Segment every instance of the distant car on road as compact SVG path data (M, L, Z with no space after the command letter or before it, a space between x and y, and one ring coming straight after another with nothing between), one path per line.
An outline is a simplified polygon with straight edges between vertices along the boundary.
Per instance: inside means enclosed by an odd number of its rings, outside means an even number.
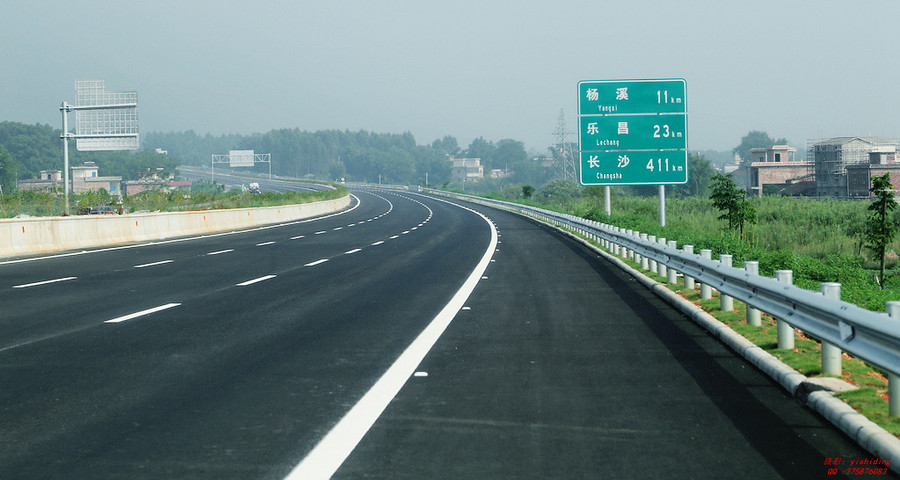
M89 213L93 215L98 214L117 214L118 212L114 207L106 205L101 205L99 206L92 207Z

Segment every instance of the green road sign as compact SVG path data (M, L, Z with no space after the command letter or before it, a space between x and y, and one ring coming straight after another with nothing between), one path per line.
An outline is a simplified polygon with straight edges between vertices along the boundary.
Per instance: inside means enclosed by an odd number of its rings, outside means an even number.
M666 115L618 115L592 116L582 115L579 120L580 125L579 150L586 151L617 150L686 149L686 117L682 114Z
M644 113L686 113L685 80L681 79L667 79L665 80L622 80L600 81L583 81L578 83L579 93L579 115L594 115Z
M685 184L688 179L687 154L686 150L672 150L668 151L623 151L581 152L580 182L584 185L626 185L647 184L651 185L674 184Z
M583 185L682 184L688 181L687 124L686 83L684 79L659 79L655 80L630 80L584 81L578 83L579 101L579 123L578 142L580 153L580 180Z

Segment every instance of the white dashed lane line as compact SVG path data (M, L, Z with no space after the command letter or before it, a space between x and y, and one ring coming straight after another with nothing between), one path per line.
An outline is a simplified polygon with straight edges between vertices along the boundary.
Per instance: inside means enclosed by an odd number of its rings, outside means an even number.
M225 249L227 250L222 250L218 251L210 252L205 255L209 256L218 255L220 254L229 253L234 251L234 249Z
M236 284L236 286L241 287L250 285L267 280L271 279L276 277L276 275L268 275L261 277L250 280L240 283Z
M135 265L134 268L143 268L161 265L165 264L172 263L175 261L171 259L168 260L166 260L145 264L139 265Z
M181 303L171 303L141 311L130 314L105 321L104 323L119 323L136 318L144 316L160 311L172 308L181 305Z
M12 288L17 289L33 287L43 285L61 282L73 280L78 277L67 277L49 280L46 280L32 283L13 286Z
M326 258L325 259L321 259L307 264L303 266L310 267L315 266L326 262L330 260Z

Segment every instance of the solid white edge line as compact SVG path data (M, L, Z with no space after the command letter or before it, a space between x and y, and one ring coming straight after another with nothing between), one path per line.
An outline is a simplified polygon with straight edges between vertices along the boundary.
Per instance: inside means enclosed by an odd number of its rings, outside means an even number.
M491 241L482 258L465 282L450 301L383 375L359 401L292 471L286 478L290 480L307 479L329 479L345 460L406 382L414 373L419 364L451 322L472 292L488 266L496 246L497 232L492 223L481 213L468 209L482 217L488 224L491 230Z
M118 323L133 319L139 317L147 315L160 311L179 306L182 304L180 303L171 303L145 310L105 321L104 323Z
M72 280L78 278L73 276L74 277L68 277L55 279L36 282L28 284L16 285L11 288L18 289L31 287L60 282Z
M276 277L276 275L268 275L250 280L249 280L235 285L241 287L246 286L263 281Z
M160 265L169 263L173 263L175 261L170 259L171 260L167 260L161 261L145 264L140 265L136 265L132 268L142 268Z

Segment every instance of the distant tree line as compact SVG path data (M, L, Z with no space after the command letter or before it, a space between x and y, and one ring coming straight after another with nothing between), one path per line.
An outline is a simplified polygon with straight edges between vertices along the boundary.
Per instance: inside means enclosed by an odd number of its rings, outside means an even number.
M522 142L506 138L495 143L478 137L466 148L461 148L454 137L446 136L427 145L418 145L411 133L385 134L365 131L327 130L312 132L295 129L276 129L263 134L247 135L199 136L194 131L166 133L149 133L144 136L144 145L165 148L171 155L182 159L185 164L200 166L210 165L212 154L227 154L229 150L253 150L257 153L270 153L272 160L272 172L277 175L318 178L333 180L345 178L349 181L361 181L400 184L424 184L427 173L428 184L438 186L451 181L451 165L448 156L480 158L486 177L493 168L510 173L505 182L542 183L551 177L548 169L540 166L528 155ZM260 165L258 169L267 171L269 165Z
M60 137L61 131L50 126L38 124L32 125L6 121L0 123L0 182L3 192L10 192L15 189L16 181L20 179L38 178L41 170L63 170L63 150ZM135 180L151 173L166 175L175 173L179 160L157 152L153 149L145 149L134 151L117 151L83 152L77 150L74 142L70 142L69 155L70 166L76 166L88 161L96 162L102 176L120 176L127 180Z
M101 175L121 176L126 180L135 180L159 170L164 174L173 173L178 165L209 166L212 154L227 154L229 150L253 150L258 153L271 153L272 171L275 175L323 179L424 185L427 177L430 186L446 186L484 193L501 190L511 185L520 192L523 185L542 186L557 176L556 170L527 152L523 143L512 139L489 141L479 137L463 148L453 136L446 136L425 145L418 145L411 133L391 134L343 130L302 131L298 129L275 129L263 134L199 135L193 131L164 133L152 132L142 134L143 149L135 151L80 152L70 144L70 166L93 160L99 167ZM0 122L0 185L4 192L15 190L16 179L37 178L41 170L52 169L62 170L61 131L48 125L30 125L14 122ZM689 183L672 187L669 191L676 196L707 195L709 179L715 174L709 162L700 154L691 154L689 161ZM480 158L485 174L484 180L458 185L452 183L450 155L457 157ZM625 193L656 195L656 187L619 187ZM262 164L256 168L261 172L268 172L268 165ZM491 170L501 171L497 178L491 178ZM169 154L156 153L156 148L165 149Z

